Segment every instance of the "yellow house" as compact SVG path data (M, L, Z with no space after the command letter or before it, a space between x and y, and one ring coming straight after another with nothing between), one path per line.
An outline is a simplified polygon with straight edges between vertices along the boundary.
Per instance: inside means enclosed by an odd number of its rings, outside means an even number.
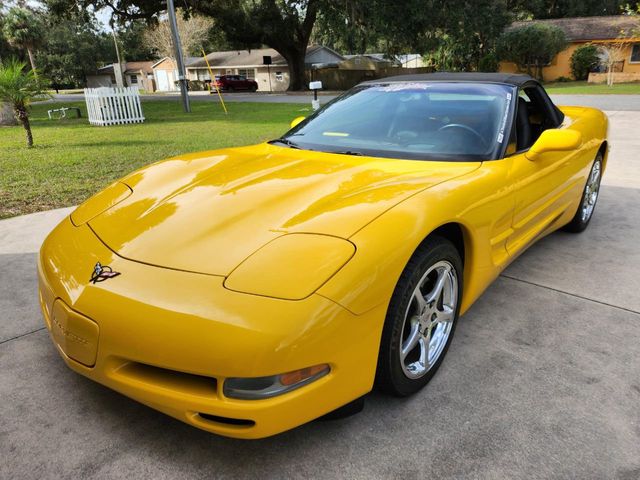
M621 45L619 59L615 66L615 82L634 81L640 81L640 38L634 36L640 28L640 22L637 18L621 15L609 16L581 17L515 22L508 29L518 28L530 23L541 23L556 26L563 30L569 43L568 47L554 58L551 63L543 68L543 80L552 81L562 77L571 78L570 59L574 51L582 45L589 44L600 45L616 43ZM515 64L508 62L500 62L499 72L517 72L518 68ZM606 81L606 73L590 73L589 81L598 83Z

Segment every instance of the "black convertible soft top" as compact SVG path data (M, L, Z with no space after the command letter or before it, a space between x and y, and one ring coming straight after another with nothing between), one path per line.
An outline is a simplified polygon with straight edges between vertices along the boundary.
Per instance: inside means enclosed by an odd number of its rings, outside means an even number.
M371 84L385 82L447 81L463 82L498 83L512 85L520 87L527 83L533 82L538 83L533 77L525 74L497 73L458 72L437 72L433 73L405 75L393 76L375 80L368 81L362 83Z

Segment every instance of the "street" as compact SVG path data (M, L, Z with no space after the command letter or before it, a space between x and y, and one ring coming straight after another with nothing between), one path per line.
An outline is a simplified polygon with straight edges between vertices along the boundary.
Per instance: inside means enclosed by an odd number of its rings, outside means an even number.
M555 104L560 105L591 106L606 111L640 111L640 95L611 94L613 95L550 95ZM236 92L232 93L223 93L224 102L248 102L271 103L311 103L312 95L308 93L274 93L270 94L261 92L255 93L245 93ZM177 94L149 94L141 96L142 102L155 101L175 102L181 109L181 97ZM63 102L84 102L84 94L62 94L55 95L44 103ZM190 92L190 100L198 102L219 102L217 95L210 95L206 92ZM337 97L338 91L319 95L320 104L324 104Z
M367 397L364 411L347 419L311 423L272 438L256 441L241 441L218 437L195 429L92 382L68 370L50 340L39 312L36 281L36 252L43 237L69 210L46 212L0 221L0 419L0 478L250 478L421 478L526 479L560 478L637 480L640 476L640 207L640 140L636 132L640 119L640 95L555 97L559 104L583 103L607 108L610 118L610 142L612 148L593 220L584 234L555 233L540 241L512 264L461 320L444 364L428 387L408 399L393 398L374 392ZM311 101L309 96L230 94L226 98L236 101ZM164 100L179 102L179 97L164 96ZM208 95L201 101L217 101Z

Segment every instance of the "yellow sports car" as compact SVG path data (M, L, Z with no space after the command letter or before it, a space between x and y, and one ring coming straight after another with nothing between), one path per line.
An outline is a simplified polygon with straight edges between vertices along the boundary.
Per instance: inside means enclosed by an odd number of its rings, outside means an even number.
M561 227L574 232L585 230L592 216L607 158L607 117L591 107L555 107L540 84L527 75L478 74L433 74L390 78L360 84L305 119L297 118L284 136L264 144L184 155L148 166L118 181L82 204L48 236L39 255L40 303L52 340L70 369L193 426L235 438L268 437L342 408L353 408L375 386L402 397L419 391L436 373L452 340L457 320L507 265L536 240Z

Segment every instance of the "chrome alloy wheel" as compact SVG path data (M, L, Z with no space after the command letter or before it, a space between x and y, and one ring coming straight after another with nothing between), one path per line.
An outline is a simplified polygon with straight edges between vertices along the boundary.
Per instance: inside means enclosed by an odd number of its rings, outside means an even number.
M587 222L593 213L598 196L600 184L601 172L601 160L596 160L593 165L586 187L581 208L581 218L583 222Z
M440 261L430 267L424 274L415 288L404 316L403 330L400 339L400 361L404 374L411 379L416 379L425 375L441 356L452 330L458 299L458 281L455 269L448 261Z

